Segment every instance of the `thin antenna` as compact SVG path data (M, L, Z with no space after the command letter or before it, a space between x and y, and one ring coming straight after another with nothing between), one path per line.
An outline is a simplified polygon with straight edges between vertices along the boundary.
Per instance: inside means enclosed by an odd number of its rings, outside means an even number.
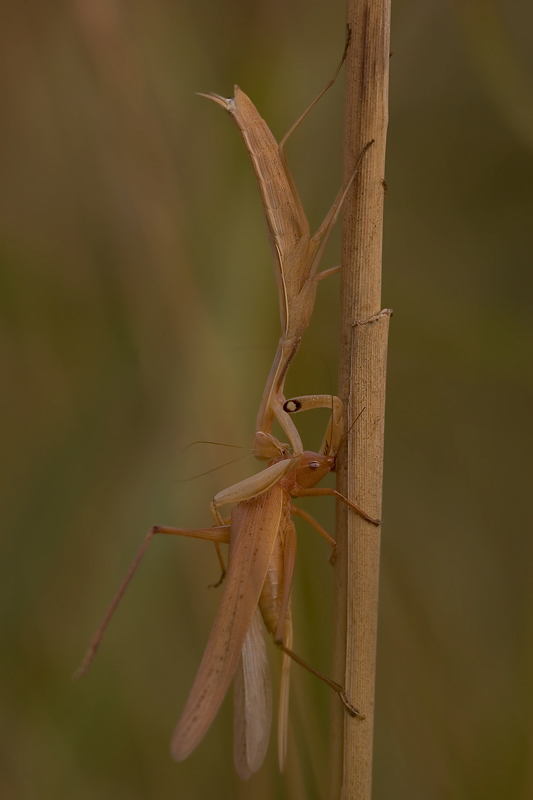
M346 441L348 436L359 419L362 415L366 408L364 406L356 417L349 429L343 434L339 443L338 451L340 451Z
M199 474L186 478L178 480L178 483L188 482L204 476L214 472L224 467L238 462L247 458L251 458L253 454L251 453L248 454L224 463L216 467Z
M233 448L240 449L245 449L249 450L251 448L246 448L246 447L233 444L223 443L207 440L197 440L192 442L183 448L181 452L185 451L194 445L199 444L208 444Z

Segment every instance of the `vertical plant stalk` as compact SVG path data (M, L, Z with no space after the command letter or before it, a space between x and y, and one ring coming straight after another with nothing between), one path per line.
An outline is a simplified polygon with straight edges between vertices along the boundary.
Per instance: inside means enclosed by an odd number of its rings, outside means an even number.
M358 155L366 144L373 139L374 143L367 152L353 187L346 200L344 212L341 293L341 336L339 394L345 403L347 428L360 415L349 435L347 445L339 461L338 485L341 492L356 502L370 515L381 518L385 393L387 341L390 310L381 311L381 273L386 132L388 120L388 83L390 44L390 0L348 0L348 16L351 38L346 67L345 124L344 144L345 181L349 179ZM330 800L371 800L371 788L379 573L380 531L357 515L348 513L339 504L337 537L339 553L335 566L335 616L333 670L334 677L346 686L348 696L364 715L365 719L349 717L338 702L333 702L331 719L330 768Z

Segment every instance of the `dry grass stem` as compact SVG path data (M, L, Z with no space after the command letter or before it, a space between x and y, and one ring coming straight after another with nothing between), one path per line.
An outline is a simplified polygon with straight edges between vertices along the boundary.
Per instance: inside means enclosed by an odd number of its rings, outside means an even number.
M345 143L345 181L350 174L359 153L370 140L374 140L346 202L344 214L341 310L340 396L345 401L347 427L364 410L349 436L347 446L339 465L339 490L360 505L370 516L381 517L383 449L387 337L390 311L381 311L381 275L385 156L387 124L390 20L390 0L349 0L348 16L352 37L346 65ZM346 686L348 695L364 715L365 719L348 717L338 702L333 704L331 726L330 799L370 800L371 790L380 536L376 528L356 515L338 508L338 528L339 556L336 566L335 626L333 675Z

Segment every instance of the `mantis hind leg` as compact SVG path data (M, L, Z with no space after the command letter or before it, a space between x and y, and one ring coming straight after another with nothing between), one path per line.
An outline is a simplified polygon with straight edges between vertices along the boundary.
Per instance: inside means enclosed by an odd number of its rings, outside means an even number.
M91 642L81 665L74 675L74 680L77 680L87 672L96 654L98 648L112 617L139 565L154 535L160 533L185 536L213 541L217 545L229 542L230 525L223 524L218 526L204 529L184 529L159 526L153 526L149 531L127 573L113 599L106 613Z
M334 563L337 551L337 543L319 523L306 511L291 503L291 515L296 515L307 521L330 545L332 548L332 552L329 560L332 565Z
M381 519L375 518L370 516L361 508L336 490L331 488L323 488L319 487L309 488L300 488L296 487L292 492L292 496L297 497L305 497L332 496L340 500L364 519L378 528L381 524Z
M365 716L356 708L355 708L348 698L345 688L320 672L282 643L276 641L276 645L287 655L298 664L306 669L325 683L335 692L337 693L346 709L351 716L357 716L364 720Z

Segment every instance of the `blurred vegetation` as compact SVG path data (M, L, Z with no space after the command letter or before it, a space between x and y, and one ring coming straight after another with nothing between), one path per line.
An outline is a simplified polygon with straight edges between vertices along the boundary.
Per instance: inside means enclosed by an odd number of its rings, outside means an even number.
M240 138L228 116L193 93L212 90L229 97L236 82L249 94L279 137L331 75L344 43L344 3L134 2L95 0L41 4L31 0L5 8L1 38L0 249L2 476L0 794L3 800L325 797L329 691L294 667L288 775L278 777L274 745L259 775L242 785L233 772L229 700L198 750L180 766L169 757L170 736L196 672L220 595L206 586L218 576L213 547L189 540L156 540L117 614L90 674L77 686L69 680L149 524L210 525L208 499L219 489L251 473L251 458L188 483L181 482L235 457L235 451L204 445L183 449L198 438L249 446L260 396L279 333L277 299L257 189ZM390 345L374 792L376 800L530 798L533 792L531 531L532 286L533 8L515 1L444 3L405 0L394 3L383 304L394 308ZM339 82L290 142L289 157L313 227L320 222L341 183L342 89ZM328 672L332 583L326 546L302 525L295 593L296 649ZM338 281L321 284L314 320L288 382L289 393L331 391L337 356ZM318 446L325 421L318 415L300 424L308 447ZM332 530L333 508L318 500L309 507ZM323 264L335 265L339 250L337 231Z

